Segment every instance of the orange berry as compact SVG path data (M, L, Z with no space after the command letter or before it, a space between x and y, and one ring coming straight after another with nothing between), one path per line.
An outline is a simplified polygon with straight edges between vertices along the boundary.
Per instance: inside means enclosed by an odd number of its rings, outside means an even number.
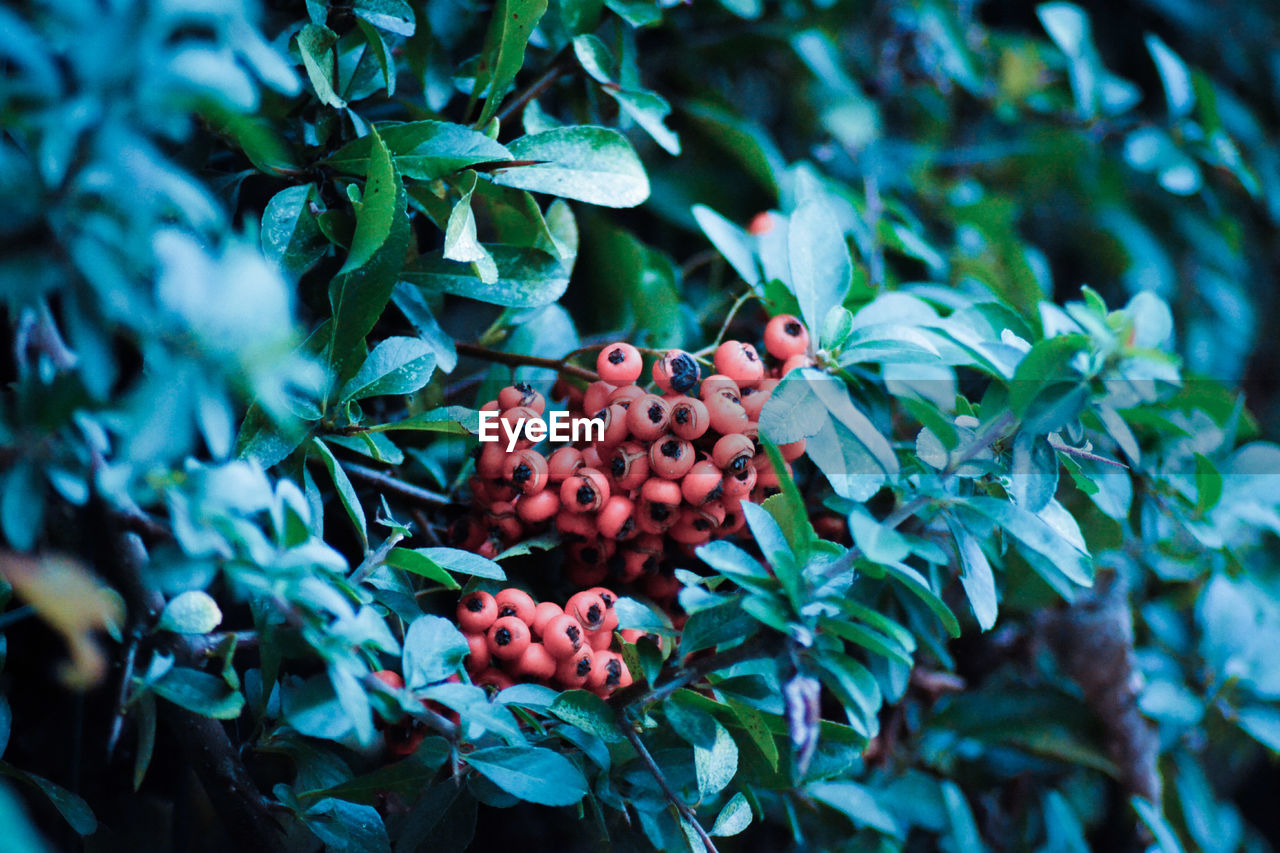
M773 317L766 325L764 335L765 346L770 355L777 359L784 361L792 357L806 353L810 343L809 333L802 321L793 315L783 314Z
M482 590L477 590L462 597L457 607L456 614L456 620L460 628L464 633L475 634L485 633L498 617L498 606L493 596Z
M526 592L517 588L509 587L501 590L494 596L498 617L515 616L527 625L532 625L536 608L536 604L533 598Z

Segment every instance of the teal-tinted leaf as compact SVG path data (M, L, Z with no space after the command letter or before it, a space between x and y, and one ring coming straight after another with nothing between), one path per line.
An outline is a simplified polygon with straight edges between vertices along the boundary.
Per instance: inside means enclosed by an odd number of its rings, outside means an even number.
M526 46L535 28L547 9L547 0L498 0L487 32L481 70L475 81L475 93L485 93L487 99L476 125L483 128L497 112L503 98L523 65Z
M961 632L959 624L954 614L929 583L927 579L913 568L903 563L884 564L885 570L892 575L929 607L940 620L950 636L959 637Z
M21 770L0 760L0 774L20 781L40 790L78 835L90 835L96 831L98 823L90 807L81 797L41 776ZM5 833L9 833L10 825L4 824ZM6 845L14 839L6 835Z
M1171 117L1180 118L1189 114L1194 105L1195 95L1189 70L1181 58L1175 53L1155 34L1147 34L1145 38L1146 45L1159 71Z
M377 396L413 393L427 384L435 367L435 357L430 345L418 338L402 337L389 337L380 342L366 358L358 371L343 387L338 396L342 402Z
M343 267L330 283L329 297L333 320L329 332L328 352L335 379L343 383L356 371L363 353L363 341L383 312L399 275L410 239L406 196L389 152L375 131L371 133L373 140L362 203L350 251Z
M359 804L336 798L328 798L315 803L302 816L303 822L325 845L328 850L341 853L390 853L390 842L381 815L373 806Z
M570 690L561 694L550 707L549 712L563 721L603 740L610 743L620 742L625 738L619 727L616 712L604 700L592 693L582 690Z
M747 613L743 611L737 599L732 599L694 612L688 619L682 632L680 643L680 653L682 657L691 653L720 644L742 639L752 634L758 627L758 623Z
M667 100L655 93L647 90L606 86L603 91L619 104L625 114L629 116L666 151L673 156L678 156L681 152L681 145L678 135L666 125L666 120L671 112L671 107Z
M1238 709L1236 720L1237 724L1246 732L1256 740L1274 752L1280 755L1280 711L1272 707L1260 705Z
M200 671L183 667L174 667L151 687L158 696L198 714L217 719L234 719L240 716L245 700L240 692L229 687L223 678Z
M1046 842L1042 853L1089 853L1090 849L1085 836L1084 828L1064 796L1057 791L1051 791L1045 796L1043 810L1046 834Z
M870 671L857 660L845 654L836 652L822 652L817 656L822 669L820 674L823 682L845 706L850 725L862 736L868 738L874 737L879 729L878 715L883 699L878 683Z
M329 244L319 229L312 207L319 200L314 185L306 184L287 188L273 196L264 210L260 238L264 254L289 276L297 279L328 251Z
M460 585L446 570L434 561L414 550L403 548L394 548L388 553L385 561L387 565L425 577L435 581L450 589L460 589Z
M659 23L662 19L662 12L656 0L605 0L606 6L633 27L644 27Z
M451 373L457 365L457 356L455 343L452 337L442 329L426 299L421 290L406 282L397 282L392 295L393 301L414 328L420 338L428 343L436 357L438 368L445 373Z
M407 689L418 689L444 680L457 672L469 651L467 640L449 619L432 615L424 615L414 620L405 635L402 656L402 671Z
M507 792L523 800L543 805L554 806L574 805L588 792L586 780L574 764L553 750L536 747L492 747L473 751L466 756L467 764Z
M1093 583L1093 564L1088 553L1071 542L1038 516L1006 501L988 497L973 497L966 502L966 507L983 515L1000 525L1033 557L1037 554L1047 560L1072 581L1088 588ZM1037 561L1031 560L1034 567Z
M730 783L737 772L739 755L736 743L727 730L718 722L714 722L715 729L713 741L709 746L694 745L694 760L695 774L700 794L705 798L720 792Z
M154 753L157 724L157 719L154 695L148 692L138 697L134 710L134 716L137 735L133 772L133 788L135 792L139 790L144 779Z
M213 598L202 590L189 590L173 598L165 607L158 626L160 629L185 634L204 634L214 630L222 622L222 613Z
M754 287L759 283L760 278L751 244L751 239L747 232L708 207L698 204L691 207L691 212L700 228L743 281Z
M494 580L506 580L506 576L502 568L496 562L464 550L447 547L432 547L428 548L415 549L417 553L430 559L449 571Z
M346 107L346 102L337 94L334 77L337 63L335 48L338 40L338 35L325 26L312 23L303 27L296 37L296 43L309 79L321 103L338 108Z
M485 283L470 265L445 259L437 252L421 256L403 275L404 279L429 291L448 293L502 306L522 308L540 307L558 301L569 285L569 268L560 260L540 251L496 244L483 244L497 266L497 280Z
M890 658L910 668L913 664L912 656L892 638L862 625L821 616L820 623L825 631L869 650L884 657Z
M1196 513L1205 513L1218 504L1222 496L1224 482L1224 478L1212 461L1200 453L1194 453L1195 469L1194 473L1196 486Z
M854 782L819 782L809 784L805 790L809 796L845 814L858 826L865 826L890 835L901 835L901 830L895 818L878 803L870 790Z
M646 200L649 194L648 178L630 143L618 132L607 128L588 126L572 126L524 136L511 143L507 148L517 160L545 161L534 165L494 170L493 181L498 184L616 208L635 206Z
M952 780L944 780L941 784L941 788L950 826L950 838L957 853L984 853L985 849L972 812L962 790Z
M413 10L405 0L354 0L353 12L356 16L379 28L400 36L412 36L415 30L415 20Z
M949 518L948 523L955 540L962 570L961 581L981 630L989 630L995 623L998 608L994 573L977 539L954 520Z
M802 317L810 330L821 331L828 310L842 303L852 282L852 266L848 248L835 214L823 200L811 199L801 204L791 216L788 234L788 255L792 287L800 306Z
M303 791L299 795L305 798L335 798L367 805L376 805L389 793L393 792L411 800L432 781L438 769L449 755L449 743L440 737L431 737L424 740L417 751L407 757L357 777L314 792Z
M473 165L512 159L512 155L505 147L484 135L464 126L448 122L424 120L406 123L380 123L375 126L383 144L393 157L397 172L404 178L420 181L432 181ZM329 167L348 174L365 174L374 144L372 134L351 141L325 161Z
M365 39L368 51L373 53L381 70L388 97L394 95L397 76L396 60L382 35L375 26L365 20L361 19L356 21L358 28Z
M697 548L697 555L714 570L734 579L740 578L758 581L769 581L771 576L751 555L727 540L716 540Z
M1022 430L1014 439L1010 475L1011 493L1017 504L1033 513L1039 513L1055 496L1059 473L1058 458L1046 436Z
M1143 798L1134 796L1130 801L1142 821L1151 832L1155 839L1157 849L1162 853L1184 853L1184 849L1179 841L1176 833L1166 820L1159 808Z
M363 665L352 661L348 658L330 659L327 674L342 712L351 723L359 743L367 746L372 744L375 734L371 702L362 681L367 672L362 669Z
M866 557L874 562L887 563L897 562L906 558L911 550L910 544L901 533L878 522L864 509L858 506L849 516L849 524L855 544Z
M738 792L730 799L721 810L709 831L710 836L727 837L739 834L749 826L752 820L752 810L744 794Z
M318 438L314 438L309 445L317 454L332 478L340 500L356 531L364 548L368 548L367 524L363 508L352 484L336 458L326 444Z
M0 523L5 537L13 548L20 551L27 551L32 548L41 530L45 499L44 481L35 465L29 461L18 461L3 481L4 496L0 499Z
M1016 415L1023 416L1041 391L1049 386L1078 380L1078 373L1069 367L1078 352L1084 350L1090 343L1089 337L1082 334L1065 334L1037 342L1018 364L1010 386L1009 405Z

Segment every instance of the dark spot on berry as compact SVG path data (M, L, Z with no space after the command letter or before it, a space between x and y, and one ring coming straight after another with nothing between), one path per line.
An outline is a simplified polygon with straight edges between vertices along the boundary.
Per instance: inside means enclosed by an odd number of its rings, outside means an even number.
M600 597L608 609L612 609L616 600L615 596L608 592L600 592Z
M484 608L484 602L477 596L471 596L466 603L466 609L474 613L480 613Z
M521 382L514 385L514 388L522 394L527 395L533 392L532 387L527 383Z
M732 459L729 465L731 471L736 474L742 472L749 462L749 457L744 455Z
M595 564L599 562L601 555L597 548L586 548L581 550L579 555L582 560L589 564Z
M663 521L667 519L670 513L670 508L664 504L653 503L650 507L650 515L652 520L659 521Z
M592 661L588 658L581 658L578 662L575 668L576 674L580 677L584 677L589 674L592 666Z
M684 393L692 388L700 376L700 370L696 361L686 353L682 353L671 361L671 387L678 393Z
M707 502L714 501L722 497L723 493L722 485L718 483L711 492L709 492L705 500Z
M679 407L672 413L672 418L676 424L684 425L688 423L691 416L691 410L687 407Z
M655 573L658 568L658 559L654 556L649 556L644 562L642 566L642 570L647 573Z
M614 477L621 478L626 474L628 466L625 458L621 455L615 455L610 462L610 470Z
M575 648L580 644L581 638L579 627L572 625L566 628L565 634Z
M655 402L648 408L647 415L652 423L657 423L661 422L663 413L663 407L659 404Z
M510 643L512 638L510 632L507 628L503 627L496 631L494 637L496 643L500 646L504 646Z
M592 486L586 483L579 487L576 494L576 498L579 503L584 506L588 506L594 502L596 498L596 493Z
M513 483L519 485L527 482L532 475L532 471L527 463L522 462L513 469L511 479Z
M693 521L692 525L696 531L705 531L711 529L711 523L705 518L699 517Z
M614 365L619 365L626 361L626 353L620 348L614 348L608 353L607 360Z
M663 455L669 458L676 458L680 456L682 448L680 442L673 440L668 440L661 445L660 450Z
M588 609L586 615L589 623L594 625L600 622L603 617L600 606L592 604Z
M749 362L754 362L758 360L758 356L754 348L743 347L743 354Z
M611 659L606 665L606 684L610 686L616 686L620 683L621 677L621 667L620 662L616 659Z
M797 337L801 334L803 327L798 321L790 321L784 325L784 330L786 334L793 337Z
M744 482L750 477L750 467L745 466L739 471L734 472L734 476L740 481Z
M634 519L628 518L621 527L616 538L620 540L628 537L635 528Z
M511 605L506 605L499 609L499 617L513 616L517 614L517 609Z

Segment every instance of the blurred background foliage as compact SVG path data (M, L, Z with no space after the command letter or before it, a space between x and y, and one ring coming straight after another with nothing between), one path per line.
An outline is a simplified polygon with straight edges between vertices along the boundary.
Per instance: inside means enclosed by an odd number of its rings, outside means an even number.
M1181 357L1183 388L1145 416L1126 414L1150 462L1119 497L1108 488L1070 504L1107 585L1084 606L1068 608L1011 553L995 629L950 639L921 606L895 605L925 663L909 681L882 668L864 735L824 722L825 745L805 786L762 784L749 803L758 820L724 849L1044 849L1269 850L1276 842L1280 613L1274 447L1232 455L1238 442L1277 436L1279 340L1265 326L1275 313L1280 211L1280 13L1266 0L1057 3L800 0L558 0L275 2L60 2L0 8L0 290L11 340L3 355L3 572L0 654L0 821L19 850L60 842L96 849L215 849L296 817L281 845L413 849L413 842L587 846L608 821L518 807L518 820L476 820L476 810L514 804L512 795L475 781L464 798L439 800L446 744L385 785L406 792L408 817L341 786L371 767L372 712L388 700L361 680L377 660L435 660L442 645L413 649L399 627L425 617L404 577L364 570L385 529L399 537L408 509L353 481L372 464L399 466L430 495L452 495L465 477L457 416L434 417L441 403L475 404L511 374L459 360L455 340L555 358L608 334L651 346L699 346L713 336L746 285L773 278L767 210L781 222L805 199L821 196L852 248L850 312L893 290L955 308L996 299L1039 340L1042 301L1131 306L1120 319ZM395 404L347 392L369 337L421 340ZM493 164L547 155L554 130L576 167L547 204L548 177ZM683 843L676 821L645 816L634 835L610 823L618 847ZM370 138L377 121L450 121L427 139ZM667 732L661 759L686 787L702 790L684 744ZM272 792L276 805L228 811L222 793L246 782ZM411 440L354 440L344 427L403 422ZM199 764L200 748L226 740L250 771ZM386 290L359 317L339 310L346 285ZM513 711L468 706L479 728L508 731ZM432 582L491 570L437 556ZM523 34L493 24L511 11L540 21ZM774 777L744 749L741 771L755 780ZM249 652L219 628L257 631ZM754 336L759 310L740 313L736 329ZM727 829L746 809L735 797L722 806ZM778 721L776 696L754 700Z

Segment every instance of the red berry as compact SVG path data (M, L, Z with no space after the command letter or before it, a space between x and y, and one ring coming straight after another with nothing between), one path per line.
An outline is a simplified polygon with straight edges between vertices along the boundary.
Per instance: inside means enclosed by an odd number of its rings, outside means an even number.
M671 350L666 353L661 360L655 362L652 371L653 380L665 393L686 394L696 386L701 373L698 363L690 354L680 350Z
M605 621L608 608L604 601L599 594L589 591L582 591L571 597L565 606L566 613L576 618L587 631L599 630Z
M757 352L752 344L736 341L725 341L716 348L714 362L717 372L733 379L740 388L749 387L764 378L764 365Z
M564 660L573 656L583 645L585 641L585 630L579 621L570 614L565 613L548 621L543 634L543 644L552 655L558 660Z
M559 483L571 476L583 465L582 453L578 449L566 446L555 450L551 455L548 461L548 480L552 483Z
M597 357L597 371L602 379L616 385L623 385L633 383L640 377L643 367L642 356L633 345L619 342L605 347Z
M562 506L572 511L582 513L592 513L598 511L609 498L610 490L606 479L600 472L589 468L583 468L576 474L567 479L561 484L560 497Z
M800 319L792 315L785 314L775 316L767 323L764 334L765 346L770 355L779 360L785 360L807 352L811 340L808 331Z
M601 509L597 521L597 525L601 535L609 539L622 540L632 538L637 532L633 518L634 512L634 503L628 498L622 495L613 495Z
M684 476L692 467L695 461L695 452L691 443L673 435L668 435L655 440L649 449L649 464L651 472L665 479L677 480Z
M531 524L544 522L552 518L559 512L560 506L558 492L549 488L534 494L528 494L519 498L515 506L517 515L521 520Z
M510 616L515 616L527 625L532 625L536 608L534 600L529 594L517 588L509 587L501 590L494 597L499 618Z
M513 667L513 673L540 681L550 680L554 675L557 667L557 661L546 649L542 643L530 643Z
M680 438L690 441L694 441L703 436L710 427L710 418L705 404L699 399L686 396L680 396L671 403L670 427L672 432Z
M526 383L519 383L504 388L499 393L497 402L500 410L505 410L520 407L529 407L541 415L545 412L546 401L541 394Z
M498 617L498 607L494 597L487 592L481 590L477 590L462 597L457 607L456 616L459 627L464 633L477 634L484 633Z
M506 616L495 621L486 634L488 645L491 655L499 660L506 661L516 660L521 656L531 641L531 636L528 624L514 616Z
M469 652L464 661L467 671L473 673L483 671L491 665L492 656L488 648L487 637L481 633L465 635L469 646Z
M716 499L721 493L722 472L713 462L705 459L694 464L687 474L681 479L681 490L684 500L694 507L700 506L708 501Z
M526 449L507 456L504 463L503 472L504 479L521 493L527 495L541 491L548 482L548 466L546 458L533 449Z
M610 457L608 469L617 490L628 491L640 487L649 475L648 450L639 443L628 441L615 448Z
M560 661L554 677L566 688L574 688L584 686L592 670L594 658L592 650L584 646L577 651L570 657Z

